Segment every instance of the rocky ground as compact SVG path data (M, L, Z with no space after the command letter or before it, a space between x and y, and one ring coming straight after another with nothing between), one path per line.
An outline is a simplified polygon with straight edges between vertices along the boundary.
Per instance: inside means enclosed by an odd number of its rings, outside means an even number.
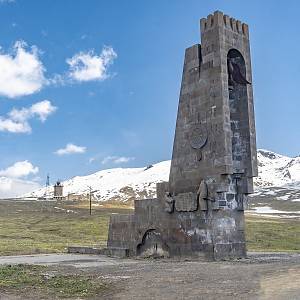
M183 261L173 260L148 260L118 259L101 256L61 254L0 257L0 265L24 263L48 265L55 272L65 273L96 274L112 287L102 296L95 299L200 299L300 299L300 254L276 253L249 253L249 258L237 261L225 262L208 262L187 260ZM28 289L25 294L19 295L12 292L0 292L0 299L43 299L43 295L38 295Z

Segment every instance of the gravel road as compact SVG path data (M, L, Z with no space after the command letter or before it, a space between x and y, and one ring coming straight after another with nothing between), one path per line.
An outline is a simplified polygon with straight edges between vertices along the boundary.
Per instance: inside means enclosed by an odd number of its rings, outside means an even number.
M93 272L105 280L114 284L117 288L106 295L104 299L161 299L165 300L184 299L276 299L300 299L300 254L276 253L249 253L248 259L228 262L217 262L165 260L141 260L108 258L104 256L65 254L35 255L0 257L0 264L12 264L23 263L49 265L64 272ZM0 299L25 299L12 295L0 295Z

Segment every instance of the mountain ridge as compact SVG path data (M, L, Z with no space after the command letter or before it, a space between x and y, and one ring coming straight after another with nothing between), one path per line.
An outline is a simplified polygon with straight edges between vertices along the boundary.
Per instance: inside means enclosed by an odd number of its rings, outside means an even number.
M64 186L64 195L73 194L87 194L89 191L89 185L93 190L95 200L102 201L108 201L115 200L124 202L136 199L152 198L156 196L156 183L163 181L168 181L171 160L168 160L144 167L138 168L113 168L99 171L89 175L83 176L76 176L62 182ZM279 187L281 191L285 189L300 190L300 157L289 157L264 149L258 149L258 161L259 175L254 179L256 194L260 193L271 187ZM47 189L44 187L22 196L24 197L43 197Z

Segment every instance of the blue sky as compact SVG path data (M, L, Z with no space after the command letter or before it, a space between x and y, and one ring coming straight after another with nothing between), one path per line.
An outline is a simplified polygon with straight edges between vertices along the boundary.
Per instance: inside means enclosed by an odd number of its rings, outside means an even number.
M120 166L125 167L142 166L171 158L172 147L184 53L185 48L200 42L199 20L217 9L249 24L251 45L258 147L272 150L290 156L299 156L300 134L300 98L298 90L300 81L300 41L298 12L300 8L299 1L261 1L245 1L153 0L149 1L47 0L40 1L28 0L0 0L0 158L0 176L12 178L20 182L27 181L44 184L48 172L52 181L78 175L84 175L103 169ZM23 67L21 82L11 80L7 87L7 80L20 76L18 68ZM12 64L16 70L11 74L3 67L7 63L8 69ZM33 76L26 74L26 67L35 72ZM84 62L91 68L82 73ZM19 50L19 62L15 58ZM7 180L5 190L9 189Z

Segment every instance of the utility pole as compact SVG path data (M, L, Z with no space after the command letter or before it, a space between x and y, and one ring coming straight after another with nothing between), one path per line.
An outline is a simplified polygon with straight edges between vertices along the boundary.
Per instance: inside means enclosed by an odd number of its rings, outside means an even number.
M92 187L90 186L88 186L89 190L89 210L91 216L92 213Z
M48 196L49 198L49 193L50 181L50 177L48 172L46 179L46 183L45 188L46 186L44 196L44 197L46 201Z
M88 186L89 192L89 212L91 216L92 212L92 197L93 193L97 192L99 190L92 190L92 187L90 186Z

